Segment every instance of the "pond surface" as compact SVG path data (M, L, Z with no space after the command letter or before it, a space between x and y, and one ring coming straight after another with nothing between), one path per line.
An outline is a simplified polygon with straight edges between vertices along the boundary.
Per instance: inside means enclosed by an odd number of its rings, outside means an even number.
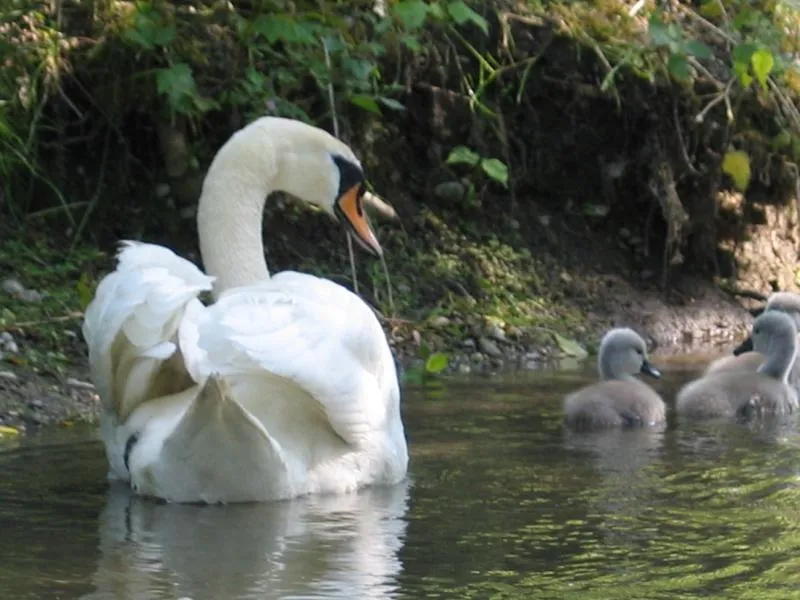
M592 364L584 371L543 372L512 376L444 380L405 392L405 419L412 455L409 483L346 497L315 498L265 505L214 507L167 505L135 498L124 487L108 486L103 451L92 432L68 430L47 433L0 447L0 598L170 599L373 598L612 598L659 599L689 598L786 599L800 595L800 438L797 418L754 425L671 423L663 433L636 431L570 436L560 426L562 394L594 378ZM671 406L676 388L693 373L667 368L658 388Z

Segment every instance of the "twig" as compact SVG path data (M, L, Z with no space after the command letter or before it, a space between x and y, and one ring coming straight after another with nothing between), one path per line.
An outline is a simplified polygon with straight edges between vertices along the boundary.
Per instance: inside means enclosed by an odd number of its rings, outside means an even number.
M680 148L682 156L687 166L692 173L696 175L699 173L694 166L690 158L681 130L678 112L677 102L673 99L673 116Z
M393 220L398 218L398 215L392 206L384 200L375 194L367 190L362 197L363 202L371 206L380 214L384 217Z
M715 96L695 117L695 123L702 123L709 111L715 106L721 102L725 102L729 120L732 120L732 114L729 96L735 79L731 78L728 82L723 91Z
M76 311L60 316L40 320L26 321L14 323L7 325L0 326L0 330L8 331L14 329L22 329L35 326L56 323L64 322L76 319L80 319L84 316L84 312Z
M326 65L328 72L328 96L333 124L334 136L339 138L339 133L338 120L335 102L335 98L332 80L332 66L329 51L325 39L321 39L325 57ZM349 229L346 234L347 238L348 252L351 269L352 279L355 293L359 295L359 287L352 238Z

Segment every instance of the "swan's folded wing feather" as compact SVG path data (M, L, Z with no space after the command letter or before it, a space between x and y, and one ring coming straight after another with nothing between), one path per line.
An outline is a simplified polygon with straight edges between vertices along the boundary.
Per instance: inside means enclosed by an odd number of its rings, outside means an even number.
M124 242L118 257L118 268L101 281L86 312L83 325L83 334L89 349L89 359L94 381L104 402L121 416L128 413L146 394L146 381L153 369L145 369L138 381L116 381L122 364L129 370L140 359L166 360L176 351L175 334L186 306L197 298L200 293L211 289L213 278L204 275L196 266L163 247L133 242Z
M199 381L216 371L226 375L267 372L293 382L320 403L333 430L348 443L357 444L373 431L381 427L387 418L386 393L384 389L385 368L381 361L391 357L384 334L375 316L366 304L351 292L327 280L297 273L281 273L268 282L223 295L218 302L198 316L199 321L186 326L196 327L197 345L205 355L191 364L192 376Z

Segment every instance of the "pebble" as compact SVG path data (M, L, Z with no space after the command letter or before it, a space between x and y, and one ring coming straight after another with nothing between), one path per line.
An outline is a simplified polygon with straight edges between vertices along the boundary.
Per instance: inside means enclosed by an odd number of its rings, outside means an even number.
M469 350L475 350L477 346L476 341L472 338L466 338L462 343L462 347Z
M495 324L492 324L487 327L486 332L487 337L501 342L505 342L507 340L506 335L502 328Z
M9 294L13 295L17 295L26 290L24 287L18 280L12 278L8 278L2 281L2 287L3 291Z
M79 380L74 378L67 378L65 382L68 386L84 389L93 390L96 388L92 383L84 381Z
M162 182L157 185L155 189L155 193L158 198L163 198L167 197L170 193L171 189L170 184Z
M0 379L11 380L16 380L18 379L16 374L12 372L8 371L0 371ZM2 353L0 353L0 362L2 359Z
M31 303L37 303L42 301L43 295L39 292L35 290L31 289L25 289L15 295L17 298L23 301Z
M465 196L467 190L465 185L459 181L448 181L437 184L432 191L436 197L450 202L454 202L461 201Z
M503 355L502 351L499 348L493 341L486 337L480 337L478 341L478 348L484 353L489 356L494 357L502 357Z
M441 327L449 325L451 321L448 317L444 316L438 316L431 320L431 325L435 327Z

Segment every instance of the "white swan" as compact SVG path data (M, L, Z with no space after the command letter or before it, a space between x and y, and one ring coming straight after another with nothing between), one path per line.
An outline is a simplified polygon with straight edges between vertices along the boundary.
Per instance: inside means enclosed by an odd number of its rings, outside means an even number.
M406 476L408 459L395 364L382 328L372 310L356 295L329 280L295 272L282 272L270 278L264 258L261 231L263 205L269 192L282 191L319 206L344 221L364 247L377 255L382 251L362 211L363 171L350 148L323 130L292 120L265 116L240 130L219 150L206 175L198 210L198 232L202 257L209 276L162 246L125 241L116 269L100 282L83 324L92 375L103 402L101 430L112 478L122 478L141 494L178 502L233 502L278 500L311 493L346 493L365 486L397 483ZM203 291L212 291L215 302L207 307L197 298Z

